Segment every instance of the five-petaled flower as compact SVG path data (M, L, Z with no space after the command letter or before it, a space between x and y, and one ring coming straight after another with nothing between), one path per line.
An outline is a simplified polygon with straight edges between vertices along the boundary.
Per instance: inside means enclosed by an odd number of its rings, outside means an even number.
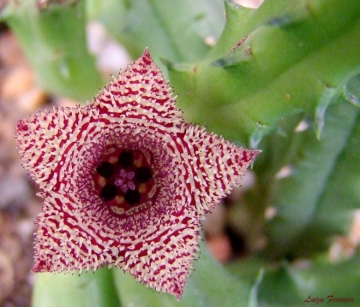
M240 148L198 126L185 123L181 112L176 107L172 91L146 49L141 58L132 64L100 92L91 104L83 107L69 108L54 108L19 121L16 128L16 137L24 165L41 189L40 195L43 199L44 205L37 219L34 272L45 272L93 270L106 265L126 270L138 280L157 290L170 293L180 298L198 249L200 221L234 186L239 185L241 177L258 152Z

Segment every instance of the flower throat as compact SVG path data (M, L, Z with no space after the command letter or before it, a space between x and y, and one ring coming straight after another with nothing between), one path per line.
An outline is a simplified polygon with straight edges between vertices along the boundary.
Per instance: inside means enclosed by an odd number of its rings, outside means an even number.
M138 150L133 150L121 149L119 150L113 150L104 154L101 159L101 163L96 167L95 182L95 187L99 195L106 203L114 213L122 214L135 206L140 205L152 199L155 195L156 190L151 167L151 163L152 157L147 156Z

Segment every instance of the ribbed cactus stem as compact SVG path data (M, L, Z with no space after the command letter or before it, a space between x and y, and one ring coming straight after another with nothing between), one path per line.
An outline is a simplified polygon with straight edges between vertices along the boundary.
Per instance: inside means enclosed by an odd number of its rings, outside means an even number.
M223 47L216 47L203 62L186 67L176 64L168 66L172 83L179 94L179 105L193 114L192 120L204 123L231 138L256 146L264 134L271 129L278 120L286 116L304 111L312 115L316 123L316 130L319 135L323 125L326 108L350 79L360 72L360 2L355 0L344 3L339 0L296 1L294 5L287 1L267 1L257 10L243 9L227 4L228 23L219 42L231 47L224 52ZM250 23L255 26L251 28L246 23L251 16ZM193 90L181 92L184 88ZM188 83L184 87L184 80ZM243 27L247 29L245 33Z

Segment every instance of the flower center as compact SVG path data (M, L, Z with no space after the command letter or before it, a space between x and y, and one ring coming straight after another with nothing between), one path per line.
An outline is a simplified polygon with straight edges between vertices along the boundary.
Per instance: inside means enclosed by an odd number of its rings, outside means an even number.
M111 209L113 213L122 214L135 207L151 200L156 196L156 187L151 167L152 161L152 156L146 155L142 152L138 150L131 150L121 149L119 150L110 150L103 154L101 158L101 163L96 167L95 180L95 188L99 195Z

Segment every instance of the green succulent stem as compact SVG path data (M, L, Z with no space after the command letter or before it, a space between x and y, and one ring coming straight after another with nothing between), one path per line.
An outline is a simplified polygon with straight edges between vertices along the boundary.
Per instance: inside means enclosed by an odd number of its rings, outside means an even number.
M232 139L236 139L255 148L260 140L274 125L277 121L286 116L304 111L312 115L317 123L318 135L323 125L323 110L317 110L329 104L350 79L360 72L360 21L358 17L360 13L360 1L348 1L345 6L342 1L334 0L298 1L292 6L286 1L267 1L256 11L234 7L227 8L229 21L217 46L201 63L179 68L178 64L168 65L171 81L179 95L178 104L192 115L190 119L203 123ZM236 24L241 35L235 35L233 18L238 15L242 17ZM250 17L254 18L254 27L250 28L245 23ZM225 51L221 44L228 34L226 46L233 46ZM242 23L247 31L242 30ZM264 10L268 13L266 18ZM259 18L261 22L255 22Z
M8 24L15 33L20 42L27 57L35 69L39 85L50 92L82 101L92 98L96 92L103 84L102 80L98 72L93 58L89 53L87 49L85 27L86 17L84 13L84 1L66 1L60 4L54 3L50 1L47 5L41 6L39 1L31 0L25 1L10 1L0 15Z
M111 270L103 268L93 272L84 272L80 274L76 272L71 274L59 273L55 275L54 273L42 273L36 274L34 290L32 300L32 306L43 307L53 307L57 306L61 307L65 306L88 307L121 307L115 288Z

